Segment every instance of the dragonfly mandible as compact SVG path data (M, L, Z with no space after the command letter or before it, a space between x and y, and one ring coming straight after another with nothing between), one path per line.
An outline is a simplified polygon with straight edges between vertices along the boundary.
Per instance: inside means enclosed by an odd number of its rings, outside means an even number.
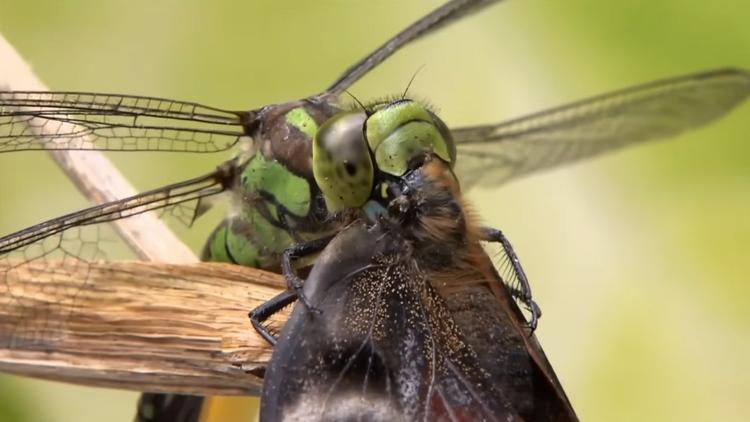
M509 156L504 158L501 154L493 157L490 150L489 152L481 150L481 145L477 147L479 151L474 150L471 154L478 160L474 163L477 167L470 167L489 176L495 176L497 179L489 181L497 184L504 180L504 178L522 174L523 172L535 170L539 166L543 167L548 165L557 164L566 159L579 158L586 154L599 152L596 147L597 143L587 144L576 152L574 148L580 138L570 137L571 133L574 135L587 134L593 133L597 131L600 133L607 133L604 129L611 128L619 123L618 121L593 121L583 122L587 119L582 119L578 122L585 123L591 123L595 126L582 126L571 125L575 120L571 121L565 120L557 121L548 114L540 116L538 119L527 119L516 122L514 125L502 126L500 131L503 136L499 136L496 140L511 140L516 139L520 141L528 140L529 144L537 145L541 145L541 150L544 154L538 155L533 154L534 147L530 156L524 156L526 147L524 146L516 147L512 145L523 145L523 141L517 144L510 142L506 144L508 149L503 153ZM705 80L712 81L720 81L725 80L730 82L725 86L730 88L723 92L730 92L738 95L737 100L741 98L743 90L738 88L742 88L746 82L743 74L740 72L736 74L716 74L713 76L708 76L689 78L683 81L688 93L690 92L691 86L698 89L696 92L697 97L703 98L706 96L700 90L704 88L708 89L710 84L704 85ZM684 128L688 127L701 122L694 118L697 114L686 113L683 120L667 121L667 126L659 126L659 130L666 129L666 132L659 134L666 135ZM488 164L494 167L496 162L491 160L506 160L508 175L493 174L479 164ZM618 136L601 139L594 139L594 141L602 141L601 145L606 149L613 147L621 141L624 142L628 141L628 137L619 137ZM494 129L491 125L483 128L467 128L464 133L468 134L472 133L476 133L483 137L487 137L489 133ZM239 131L232 134L221 131L215 133L201 132L188 132L189 133L201 133L207 136L212 134L220 137L232 139L234 135L239 135L243 131ZM589 103L578 109L572 109L563 110L559 115L576 117L575 110L585 109L589 107L593 110L596 107L590 107L593 104ZM635 134L639 136L643 134L649 135L660 132L651 132L643 129L653 129L654 127L645 127L636 125L632 127L640 130ZM479 181L469 171L464 177L467 186L471 183L478 183ZM611 116L618 116L622 117L624 115L613 112L619 110L618 108L610 109L604 106L605 113L599 116L606 116L608 110L612 112ZM676 97L687 101L688 104L696 98L682 93ZM678 107L682 103L672 104L660 104L656 104L667 108ZM573 144L554 143L562 139L573 139ZM728 108L734 97L727 96L724 107ZM642 124L646 123L651 124L657 122L649 122L647 118L646 121L636 121L637 124ZM542 160L533 166L529 160L537 159ZM278 244L285 244L289 242L289 239L281 239ZM599 105L607 104L606 99L595 103ZM541 134L542 138L535 138L530 134ZM513 170L513 165L516 161L521 164ZM564 153L573 151L571 156L566 157ZM466 152L468 153L470 143L466 142ZM571 128L575 131L572 132L560 132ZM581 117L591 118L591 116L584 113ZM668 125L676 123L676 127L670 128ZM608 104L615 107L616 101ZM636 137L635 140L644 140L646 139ZM142 124L142 120L132 120ZM460 130L454 133L459 134L463 132ZM550 130L550 128L555 128L559 131ZM509 130L505 134L501 130ZM639 112L635 117L641 117ZM719 89L719 93L720 99L722 95ZM560 151L553 150L560 147ZM115 104L127 104L124 102ZM459 166L461 162L461 158L459 158ZM521 159L517 158L520 153ZM708 91L714 92L712 88ZM720 110L720 107L713 110ZM232 119L238 115L233 115ZM460 135L456 137L460 140ZM195 113L190 116L196 116ZM665 122L659 122L660 125ZM188 140L192 142L193 138ZM467 167L469 162L467 159ZM460 175L460 171L456 170ZM695 103L700 105L700 102ZM563 154L562 156L556 154Z

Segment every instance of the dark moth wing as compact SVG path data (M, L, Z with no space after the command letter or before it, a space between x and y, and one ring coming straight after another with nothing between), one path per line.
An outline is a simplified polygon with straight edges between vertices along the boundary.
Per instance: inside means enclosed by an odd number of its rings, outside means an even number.
M305 283L304 291L310 302L322 312L314 315L304 306L296 306L281 335L266 373L261 404L261 421L328 420L398 421L513 420L576 420L564 394L557 396L546 370L538 369L534 355L544 353L526 351L527 337L516 324L508 324L508 317L483 319L469 314L476 312L503 313L490 290L478 285L475 293L488 301L476 306L457 296L444 298L432 285L416 260L405 250L398 235L379 226L369 229L356 223L337 235L321 254ZM497 329L479 326L479 322L507 324ZM537 400L538 391L546 395Z
M494 280L485 280L485 283L442 294L455 322L495 384L501 389L526 421L578 421L577 417L553 369L535 336L530 334L526 321L518 306L498 277Z
M322 310L321 314L313 315L303 306L297 306L283 331L266 372L261 411L261 420L390 420L516 420L511 405L494 386L457 329L444 302L419 272L417 263L401 256L389 247L390 237L368 232L361 224L345 230L332 241L318 260L305 284L305 292L312 304Z

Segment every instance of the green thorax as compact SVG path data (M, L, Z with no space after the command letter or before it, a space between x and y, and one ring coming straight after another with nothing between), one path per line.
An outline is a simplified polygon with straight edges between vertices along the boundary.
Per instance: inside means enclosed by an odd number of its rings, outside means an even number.
M321 125L340 110L329 104L304 101L281 107L269 107L259 126L247 129L254 142L253 148L240 154L238 161L242 167L231 192L231 209L229 215L213 232L204 248L202 260L229 262L268 269L278 269L281 253L293 243L318 237L330 232L334 226L329 217L322 194L315 183L312 171L312 140Z

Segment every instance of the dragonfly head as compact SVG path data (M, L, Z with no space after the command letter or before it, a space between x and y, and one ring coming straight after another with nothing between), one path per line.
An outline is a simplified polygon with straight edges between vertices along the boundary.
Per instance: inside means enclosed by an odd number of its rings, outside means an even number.
M361 208L372 199L381 202L391 196L387 191L392 182L405 176L409 170L414 168L414 162L428 154L442 161L451 169L455 161L456 151L451 134L445 123L424 105L411 99L399 99L392 101L377 103L371 107L338 113L323 124L316 133L313 143L313 172L315 179L323 194L329 211L335 212L353 208Z

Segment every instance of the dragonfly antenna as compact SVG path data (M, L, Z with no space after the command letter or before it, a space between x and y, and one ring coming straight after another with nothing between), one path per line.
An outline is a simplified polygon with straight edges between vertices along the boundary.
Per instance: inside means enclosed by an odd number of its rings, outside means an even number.
M401 97L402 101L406 96L411 85L415 79L417 75L425 66L425 64L422 64L413 74L406 87Z
M365 105L355 96L348 90L344 90L344 92L350 96L360 107L368 116L370 114L367 109Z

